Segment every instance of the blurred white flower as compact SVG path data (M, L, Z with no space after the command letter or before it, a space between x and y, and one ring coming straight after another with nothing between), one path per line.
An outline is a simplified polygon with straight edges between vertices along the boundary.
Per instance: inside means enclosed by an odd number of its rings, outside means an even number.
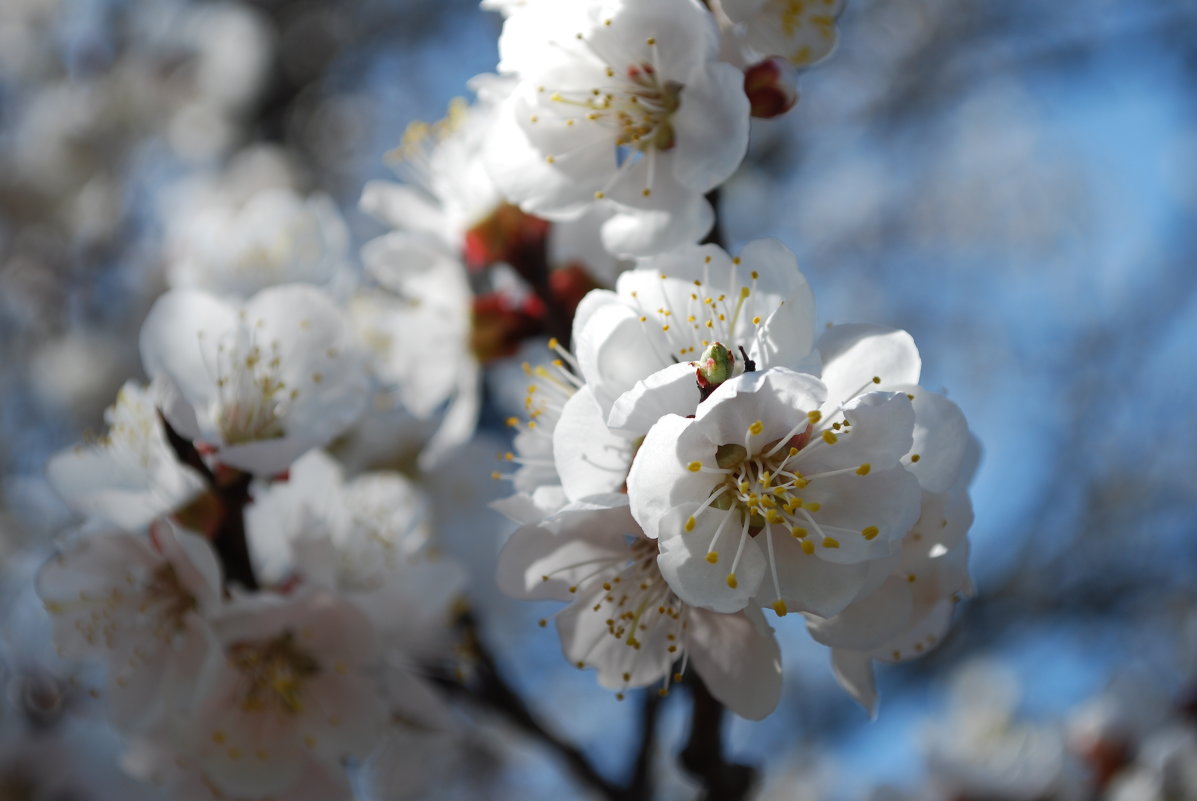
M214 625L223 647L224 658L211 682L207 684L185 729L190 742L179 750L194 757L205 778L219 791L233 796L260 797L282 793L313 767L339 775L344 757L363 758L375 744L387 714L376 681L368 674L376 659L372 626L352 604L326 592L301 592L289 597L262 594L232 602Z
M204 480L194 470L179 463L167 440L157 408L161 401L157 384L144 388L128 381L118 393L116 401L105 413L108 433L98 441L79 444L52 457L46 469L50 484L71 509L95 523L130 530L140 529L158 517L176 511L204 490Z
M279 188L255 194L243 204L213 204L194 209L182 209L169 224L167 279L171 287L203 290L242 299L271 286L289 283L307 283L328 287L348 264L348 232L331 198L318 194L304 199L292 190Z
M737 44L747 52L747 60L751 62L770 56L781 56L797 67L809 67L825 59L833 50L837 42L836 20L843 9L843 0L713 0L720 14L734 26L730 33Z
M109 670L108 699L112 722L126 733L162 725L175 715L187 712L205 672L211 669L218 648L208 620L222 608L221 579L217 558L205 540L161 522L154 525L149 536L116 532L98 533L81 538L46 564L37 577L37 590L54 620L55 643L61 655L68 658L99 657L107 661Z
M220 462L251 472L266 474L282 471L307 450L324 445L358 418L367 400L367 374L342 312L322 291L306 285L285 285L263 290L239 307L197 290L172 290L157 300L141 329L140 349L145 371L162 382L167 398L161 411L180 434L215 449Z

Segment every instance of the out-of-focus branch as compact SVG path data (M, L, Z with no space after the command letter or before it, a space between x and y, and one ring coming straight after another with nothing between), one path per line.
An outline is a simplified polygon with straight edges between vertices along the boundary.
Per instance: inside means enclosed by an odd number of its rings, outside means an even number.
M754 783L756 772L751 766L729 762L724 757L722 747L722 726L725 709L722 704L712 696L698 675L691 672L687 680L692 700L692 715L687 743L680 756L682 766L702 784L703 790L702 801L739 801L746 798Z
M522 732L556 754L576 780L611 801L631 801L621 788L603 777L579 749L548 729L538 719L520 695L506 681L489 649L481 638L474 615L467 610L459 617L458 624L468 650L473 660L473 671L463 679L440 678L437 683L452 694L461 696L473 703L498 714Z
M249 486L253 478L251 474L234 471L221 476L210 469L193 442L180 435L163 416L159 414L168 442L179 462L197 471L203 477L216 501L219 512L214 527L208 530L209 537L220 561L226 582L238 584L248 590L259 589L248 547L244 519L244 509L251 501Z

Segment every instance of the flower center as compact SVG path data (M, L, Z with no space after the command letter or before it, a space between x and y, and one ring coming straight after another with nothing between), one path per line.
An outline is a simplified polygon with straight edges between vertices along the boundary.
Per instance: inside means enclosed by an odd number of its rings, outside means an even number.
M273 710L296 716L304 710L301 701L302 689L307 680L321 673L320 665L312 656L298 646L292 633L288 631L270 640L233 643L229 649L229 661L242 675L247 682L241 708L248 712Z
M825 549L838 549L842 544L827 531L841 532L846 530L817 521L815 515L821 510L821 503L804 496L802 492L818 480L841 474L868 475L872 470L868 463L853 467L804 474L798 467L799 463L821 448L834 446L841 436L850 434L850 424L846 419L826 426L818 409L809 412L781 438L756 445L764 430L763 421L755 421L747 429L743 443L725 443L715 450L715 467L695 460L686 467L692 472L704 472L721 476L704 502L684 523L685 531L693 531L701 514L712 508L733 512L723 517L708 546L706 561L713 565L719 562L718 543L731 522L739 522L740 536L726 582L733 589L738 586L736 570L748 539L763 535L777 599L772 608L780 615L787 614L778 579L772 534L779 531L797 540L804 554L813 555L817 544ZM871 524L858 532L866 540L874 540L881 531Z
M642 658L654 659L653 649L663 649L672 660L685 657L684 633L688 625L688 608L673 592L663 577L657 564L658 548L654 541L639 536L629 543L627 556L601 558L591 563L594 570L568 589L580 598L573 603L589 603L589 613L603 616L608 636L636 652L622 676L626 689L632 681L635 661ZM586 667L591 653L600 649L606 639L602 637L595 641L575 665L580 668ZM678 682L685 668L684 662L678 673L667 673L660 694L666 694L671 679ZM568 565L558 570L574 570L582 565ZM623 691L615 696L622 701Z
M266 353L258 344L251 344L244 350L236 345L227 348L223 343L218 346L217 386L220 397L217 423L226 444L233 445L256 441L282 438L286 433L282 421L289 403L298 396L299 390L288 387L280 377L281 367L280 344L274 340Z
M659 305L635 292L631 293L630 303L640 314L640 322L650 328L656 328L661 334L650 334L646 337L665 365L688 357L693 359L714 342L720 342L735 354L740 346L749 351L767 331L769 315L778 307L756 290L759 274L756 270L749 271L748 282L742 282L737 270L719 283L726 283L726 290L711 284L708 268L704 265L703 278L685 282L686 288L680 288L683 280L660 272L661 291L654 294ZM739 259L733 259L734 267L739 268Z

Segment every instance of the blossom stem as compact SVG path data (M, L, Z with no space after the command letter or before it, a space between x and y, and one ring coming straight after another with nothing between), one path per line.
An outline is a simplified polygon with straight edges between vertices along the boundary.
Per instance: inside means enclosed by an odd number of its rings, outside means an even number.
M692 712L689 737L680 757L683 768L705 788L700 801L740 801L747 798L756 778L756 771L753 767L726 761L722 749L722 726L725 709L722 704L714 698L696 673L692 671L687 674L687 683L691 692Z
M178 460L201 474L219 503L221 514L218 526L209 536L219 558L226 583L238 583L247 590L253 591L259 589L247 542L244 519L244 510L251 500L249 492L252 474L237 472L230 479L220 480L203 459L193 442L180 435L160 412L159 416L168 442Z

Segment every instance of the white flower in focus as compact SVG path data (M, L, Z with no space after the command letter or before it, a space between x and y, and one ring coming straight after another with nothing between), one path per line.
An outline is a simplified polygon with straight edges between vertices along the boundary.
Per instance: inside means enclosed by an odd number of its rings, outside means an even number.
M836 616L824 619L808 614L808 627L815 640L832 647L832 662L838 682L873 715L877 699L871 661L898 662L916 658L937 647L949 628L957 601L973 591L967 570L969 544L966 536L973 519L968 493L969 470L950 492L938 494L924 492L920 518L903 539L900 556L881 585L861 597Z
M242 299L270 286L289 283L306 283L329 286L348 261L348 231L331 198L318 194L305 199L290 189L265 190L251 197L243 206L224 204L183 212L171 227L167 275L171 287L198 289Z
M207 621L221 606L221 576L216 556L205 540L159 522L148 536L123 533L98 533L81 539L45 565L37 577L38 592L53 618L55 642L60 654L69 658L102 657L109 665L108 699L113 722L124 731L144 729L186 709L206 668L218 649Z
M781 615L791 609L830 616L842 611L864 587L876 561L890 557L919 514L919 483L899 462L911 446L914 415L910 400L901 393L876 392L829 403L826 388L817 378L780 367L761 372L746 373L721 384L689 420L675 414L662 417L646 435L626 481L632 512L648 536L661 539L661 570L682 600L718 611L735 612L757 602L770 605Z
M156 518L176 510L205 490L203 479L193 470L179 463L168 443L158 412L155 385L145 388L128 381L118 393L115 404L105 411L105 420L109 427L105 436L95 442L84 443L56 454L47 465L47 476L51 484L71 509L100 524L131 530L140 529Z
M825 59L835 47L837 42L836 21L843 8L843 0L715 0L720 12L735 26L733 37L749 54L747 60L756 61L769 56L780 56L796 67L809 67Z
M666 385L643 386L621 403L621 411L610 421L615 427L633 429L642 435L655 420L661 404L648 402L643 395L680 386L697 403L693 371L675 365L695 361L712 342L719 342L736 357L735 374L745 370L740 347L760 370L778 366L801 370L815 369L818 363L812 352L815 340L814 299L792 253L776 240L752 241L734 258L715 245L687 246L638 262L637 268L620 275L614 292L594 290L579 306L574 323L573 342L580 372L606 415L619 397L658 372L670 368Z
M357 419L368 397L366 373L342 313L324 293L306 285L287 285L263 290L239 307L195 290L172 290L158 299L142 327L139 346L146 371L170 391L162 412L180 434L215 448L220 462L258 474L278 473L306 451L326 443Z
M694 0L630 0L564 3L540 1L507 18L500 40L500 72L518 77L518 86L504 102L487 147L486 163L497 186L525 211L556 221L575 218L596 202L609 200L619 212L603 225L603 242L613 253L642 255L697 241L710 228L714 215L703 195L727 179L745 156L748 134L748 102L742 87L742 73L717 59L717 32L709 13Z
M501 589L510 595L531 600L564 600L571 603L554 616L566 658L580 668L595 667L600 685L621 692L661 682L663 692L692 665L714 696L736 713L755 720L765 717L776 707L781 687L780 652L769 627L757 609L726 615L690 606L678 599L657 567L657 543L643 536L625 506L573 504L539 524L526 525L515 532L500 555L497 577Z
M373 631L367 619L351 604L323 591L285 597L263 595L233 603L214 625L225 650L223 663L202 697L188 729L194 739L186 751L194 756L206 780L222 793L235 797L277 796L313 767L339 773L344 757L363 758L376 741L386 714L376 682L367 674L375 660Z

